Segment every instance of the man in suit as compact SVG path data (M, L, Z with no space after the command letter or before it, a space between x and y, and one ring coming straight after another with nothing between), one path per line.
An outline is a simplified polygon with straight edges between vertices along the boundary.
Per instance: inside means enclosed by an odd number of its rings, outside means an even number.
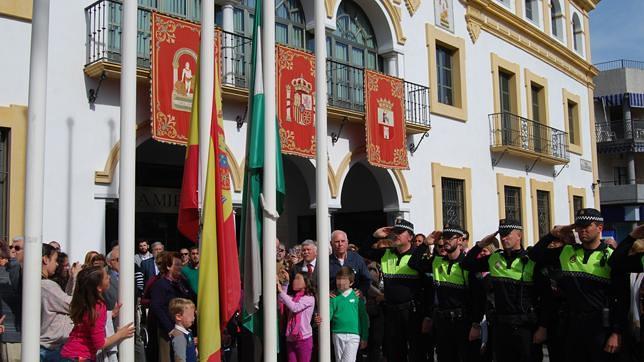
M144 285L147 286L149 280L154 276L160 273L156 263L156 258L160 253L164 251L164 245L160 242L154 242L152 245L152 253L153 257L142 261L141 264L141 271L143 272L144 280Z
M296 272L302 272L309 277L312 281L313 285L317 288L317 280L318 278L316 265L317 253L317 246L314 241L310 240L306 240L301 244L302 248L301 251L302 261L296 264L291 268L290 275L291 276L290 280L293 280Z

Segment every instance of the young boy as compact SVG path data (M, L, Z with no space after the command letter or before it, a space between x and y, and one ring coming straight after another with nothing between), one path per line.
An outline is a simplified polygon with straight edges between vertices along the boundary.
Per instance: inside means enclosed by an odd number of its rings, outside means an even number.
M335 362L354 362L359 349L363 349L367 347L369 320L364 301L356 295L351 286L353 285L355 276L352 269L345 266L340 269L336 275L336 285L337 287L336 296L330 300L330 317L332 337L335 353Z
M195 304L190 300L182 298L173 298L169 304L170 315L174 316L176 324L170 334L171 340L171 361L176 362L197 362L197 352L193 336L189 329L195 321Z

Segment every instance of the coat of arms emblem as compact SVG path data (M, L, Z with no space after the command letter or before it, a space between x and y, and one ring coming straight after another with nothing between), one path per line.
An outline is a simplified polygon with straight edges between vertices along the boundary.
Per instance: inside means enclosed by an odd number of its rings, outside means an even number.
M383 98L377 100L378 106L378 123L383 126L383 138L388 140L391 139L390 130L394 125L393 102L387 99L381 99Z
M313 87L311 83L306 80L302 77L292 79L291 84L286 85L286 122L294 122L303 126L308 126L314 122L314 104L312 91Z

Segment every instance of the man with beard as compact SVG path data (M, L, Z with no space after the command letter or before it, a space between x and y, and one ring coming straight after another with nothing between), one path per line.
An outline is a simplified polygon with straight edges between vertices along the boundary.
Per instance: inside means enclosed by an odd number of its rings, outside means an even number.
M517 221L500 219L498 231L485 237L472 248L462 261L461 266L472 273L483 272L489 272L495 303L495 312L493 316L488 316L495 328L495 343L493 347L497 362L513 361L528 362L533 361L541 346L533 343L537 330L543 333L543 329L537 329L535 274L535 262L529 259L522 243L523 231L522 225ZM490 255L478 257L482 250L495 242L497 233L500 237L503 248ZM473 328L481 328L475 324ZM537 340L543 342L542 337Z
M621 337L626 318L628 295L628 284L624 274L613 271L607 262L613 251L600 239L603 228L603 217L597 209L585 208L578 211L573 225L557 226L540 240L529 252L530 258L539 264L561 266L560 285L569 308L568 319L566 323L565 360L573 362L577 361L602 362L616 360L616 352L621 348ZM565 240L567 244L560 248L548 248L549 244L556 239ZM574 244L573 227L582 244Z
M432 272L434 283L434 292L429 295L435 295L433 309L433 316L430 322L435 332L438 361L445 362L462 362L476 360L478 353L477 343L470 343L469 338L473 324L478 321L472 312L472 282L476 283L468 271L462 269L460 264L464 257L462 247L466 233L464 229L459 226L446 224L442 231L441 238L444 242L444 256L437 255L433 256L427 252L429 246L425 244L418 247L409 263L410 267L423 272Z

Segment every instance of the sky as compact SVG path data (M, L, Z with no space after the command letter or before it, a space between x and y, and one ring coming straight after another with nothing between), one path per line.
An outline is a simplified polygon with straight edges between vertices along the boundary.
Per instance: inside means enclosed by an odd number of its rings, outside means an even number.
M590 14L592 62L596 64L600 62L619 59L624 59L644 61L644 0L602 0Z

